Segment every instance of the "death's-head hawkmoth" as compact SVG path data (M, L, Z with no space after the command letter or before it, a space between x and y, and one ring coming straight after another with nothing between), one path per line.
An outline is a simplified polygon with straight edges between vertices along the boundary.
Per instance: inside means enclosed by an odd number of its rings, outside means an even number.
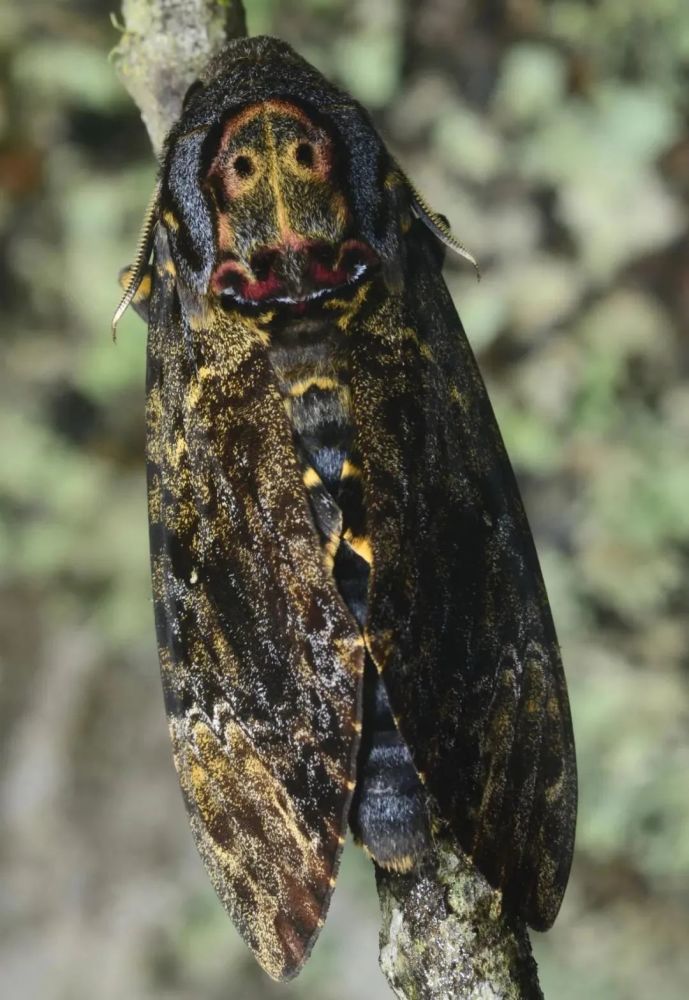
M575 758L565 679L531 534L483 383L440 272L448 228L422 201L385 147L365 111L279 40L255 38L231 43L190 92L170 135L137 266L128 274L126 299L148 318L147 447L152 574L162 678L176 763L196 842L216 891L261 965L276 978L289 978L302 967L324 920L348 826L379 866L407 871L427 856L438 833L455 838L501 895L504 907L541 930L553 923L566 885L572 854L576 805Z

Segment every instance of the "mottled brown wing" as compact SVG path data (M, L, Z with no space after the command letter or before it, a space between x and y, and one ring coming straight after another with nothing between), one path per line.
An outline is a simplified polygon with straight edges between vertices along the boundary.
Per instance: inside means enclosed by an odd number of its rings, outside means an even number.
M358 740L363 644L327 573L311 521L287 419L262 342L250 324L220 315L190 327L181 317L165 235L158 232L148 348L147 407L150 530L154 599L163 684L175 759L197 846L219 897L265 970L277 978L289 978L300 969L320 928L333 887L352 790Z
M417 227L411 235L404 292L371 304L365 323L351 332L353 406L363 464L369 528L373 550L367 641L384 679L401 730L443 818L491 883L503 890L504 903L538 929L546 929L556 916L568 878L573 847L576 806L576 767L568 698L556 638L535 550L516 484L480 375L425 234Z

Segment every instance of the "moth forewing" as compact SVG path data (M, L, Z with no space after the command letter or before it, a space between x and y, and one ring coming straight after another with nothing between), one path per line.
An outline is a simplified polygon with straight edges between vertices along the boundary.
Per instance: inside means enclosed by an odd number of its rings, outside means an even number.
M209 330L191 330L182 313L168 254L166 233L162 227L155 246L156 275L149 326L148 429L149 489L154 596L163 683L177 767L196 842L217 893L264 968L277 978L289 977L301 966L319 929L331 893L344 834L357 753L363 645L326 570L309 513L289 427L264 346L250 322L220 314Z

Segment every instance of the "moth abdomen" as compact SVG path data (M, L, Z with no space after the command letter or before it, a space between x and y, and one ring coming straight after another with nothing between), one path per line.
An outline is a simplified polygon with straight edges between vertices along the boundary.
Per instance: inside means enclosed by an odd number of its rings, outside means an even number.
M426 795L409 752L393 720L383 680L376 672L372 662L368 659L365 674L363 735L359 756L356 790L350 813L350 824L355 838L379 866L402 872L411 870L423 859L432 844Z
M362 462L355 445L356 429L353 425L345 333L327 324L300 329L298 322L290 332L290 325L282 328L274 348L269 349L293 428L296 451L301 464L311 508L327 562L345 604L362 630L365 626L373 549L367 527ZM350 811L350 823L356 839L378 865L401 871L409 870L425 854L430 842L426 797L409 752L393 720L383 683L369 660L363 698L362 742L357 764L356 789Z

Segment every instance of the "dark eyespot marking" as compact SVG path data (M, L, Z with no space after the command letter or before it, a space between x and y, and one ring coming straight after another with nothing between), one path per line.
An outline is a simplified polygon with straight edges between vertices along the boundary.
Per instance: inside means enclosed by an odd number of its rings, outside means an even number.
M312 145L307 142L302 142L297 145L295 152L296 161L302 166L309 168L313 167L314 163L314 151Z
M238 155L233 162L233 167L236 174L242 179L250 177L254 171L254 165L250 157L243 155Z

